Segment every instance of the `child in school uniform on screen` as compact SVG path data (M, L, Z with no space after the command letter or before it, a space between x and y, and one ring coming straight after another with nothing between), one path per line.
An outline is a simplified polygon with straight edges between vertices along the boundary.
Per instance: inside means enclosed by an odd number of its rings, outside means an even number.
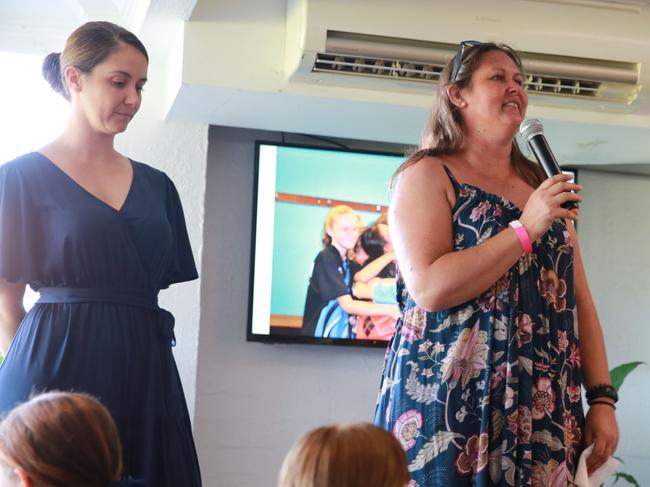
M306 299L302 331L303 335L325 338L341 338L354 339L356 335L356 325L351 316L364 316L387 315L397 317L399 313L397 306L386 304L377 304L354 299L351 290L353 276L358 267L348 256L357 242L362 224L360 217L347 205L340 205L332 208L325 220L323 242L324 246L315 259Z

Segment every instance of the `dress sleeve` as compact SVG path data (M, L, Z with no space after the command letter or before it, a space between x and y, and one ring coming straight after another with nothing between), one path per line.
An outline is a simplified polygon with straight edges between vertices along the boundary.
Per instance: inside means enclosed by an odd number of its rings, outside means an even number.
M41 252L39 246L42 242L38 234L38 217L30 202L29 191L14 164L8 163L7 165L0 167L0 276L8 281L18 283L29 283L37 280L38 264Z
M165 288L172 284L196 279L198 275L188 235L182 206L179 195L172 181L168 177L167 204L167 215L171 226L172 232L173 244L172 255L163 287Z

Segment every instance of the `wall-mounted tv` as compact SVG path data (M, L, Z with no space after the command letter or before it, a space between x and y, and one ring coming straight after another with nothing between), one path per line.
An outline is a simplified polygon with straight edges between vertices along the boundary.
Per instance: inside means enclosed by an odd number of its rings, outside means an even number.
M397 311L393 259L384 215L389 202L389 181L396 169L404 160L404 155L365 151L256 142L256 157L249 313L247 339L254 341L316 343L368 346L385 346L394 329Z

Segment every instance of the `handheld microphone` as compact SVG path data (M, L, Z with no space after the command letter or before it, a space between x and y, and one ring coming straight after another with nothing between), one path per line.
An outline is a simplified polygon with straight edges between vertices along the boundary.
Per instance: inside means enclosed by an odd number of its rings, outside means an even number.
M537 160L542 167L548 178L555 175L562 174L562 170L553 154L547 141L543 133L543 126L540 120L532 118L523 121L520 127L520 132L522 136L530 146ZM573 210L578 208L577 202L572 201L568 201L560 205L566 209Z

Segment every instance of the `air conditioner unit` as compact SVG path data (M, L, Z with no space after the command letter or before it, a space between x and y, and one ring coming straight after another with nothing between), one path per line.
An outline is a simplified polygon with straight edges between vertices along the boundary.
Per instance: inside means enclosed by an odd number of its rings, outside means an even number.
M287 5L286 72L291 82L318 84L394 92L431 95L440 73L449 59L454 56L459 42L464 39L504 42L515 48L521 55L526 75L525 86L532 104L610 112L634 112L648 101L648 75L650 64L650 10L647 3L636 0L467 0L456 1L410 0L399 2L379 0L290 0Z

